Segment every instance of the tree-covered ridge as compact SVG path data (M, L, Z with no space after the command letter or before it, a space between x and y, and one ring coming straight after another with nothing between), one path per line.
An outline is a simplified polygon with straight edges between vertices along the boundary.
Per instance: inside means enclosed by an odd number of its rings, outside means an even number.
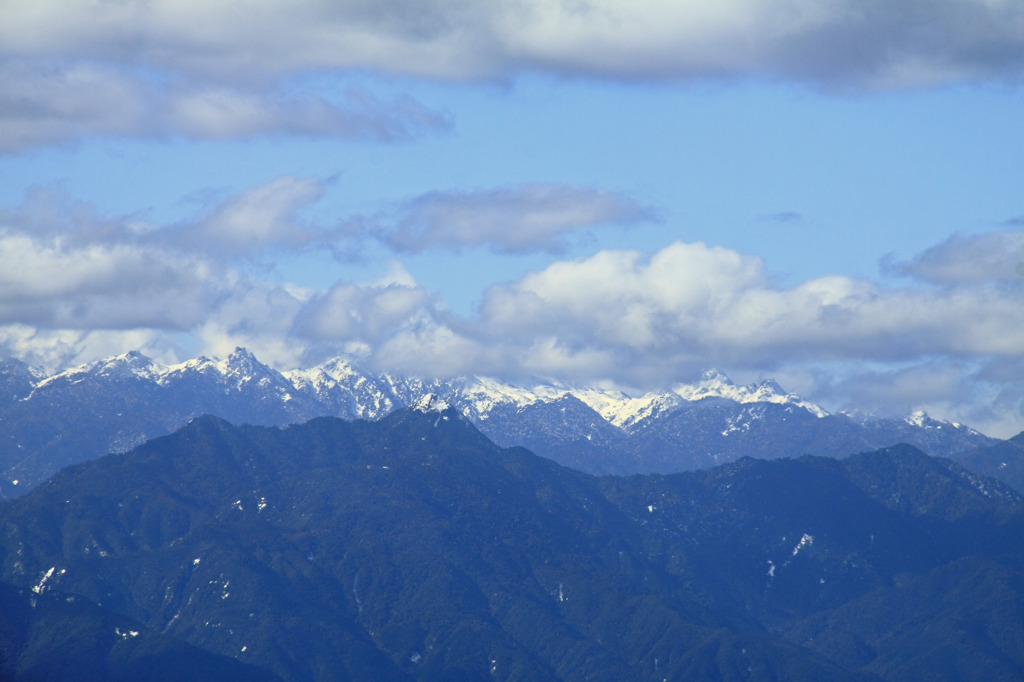
M323 418L285 429L237 426L209 417L130 452L71 467L32 493L0 508L2 578L24 590L85 599L151 633L160 633L290 680L418 680L903 679L916 669L933 679L1014 679L1024 671L1022 584L1014 569L1023 557L1024 515L1019 497L1001 485L905 446L839 460L810 457L765 461L747 459L711 470L662 476L592 477L517 449L497 448L453 409L402 410L374 423Z

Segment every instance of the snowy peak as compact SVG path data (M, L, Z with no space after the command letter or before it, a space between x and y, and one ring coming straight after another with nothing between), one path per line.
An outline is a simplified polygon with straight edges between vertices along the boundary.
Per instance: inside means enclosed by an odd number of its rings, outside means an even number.
M491 377L474 377L462 380L458 391L461 404L466 415L472 418L486 419L489 413L500 406L510 406L517 410L539 402L551 402L564 396L569 390L551 385L540 385L529 388L513 385Z
M127 353L66 370L50 377L41 379L36 385L36 389L75 384L89 378L116 379L136 378L146 381L155 381L166 369L138 351L131 351Z
M737 386L723 374L714 370L710 370L705 372L700 382L693 384L681 384L674 387L672 392L688 402L710 398L722 398L741 403L769 403L789 405L809 411L819 417L829 416L828 412L815 404L805 401L795 394L785 392L772 378L744 386Z
M924 410L918 410L903 419L905 422L913 426L926 429L931 429L947 427L960 428L961 424L941 421L930 417Z
M629 473L697 468L734 459L741 455L776 457L794 453L841 454L899 442L910 443L945 457L991 441L969 428L932 419L922 412L903 419L838 415L827 420L828 413L768 380L739 387L721 372L710 370L693 383L676 385L672 390L637 395L604 386L576 386L538 381L517 385L491 377L425 378L371 371L349 356L338 357L315 367L282 373L258 361L251 352L238 348L225 359L202 357L166 367L135 351L36 380L21 366L9 363L0 372L0 389L5 390L5 442L15 443L8 465L0 471L0 495L5 494L4 480L38 483L69 461L124 450L181 425L199 414L212 414L236 423L286 425L324 416L376 421L408 405L422 413L439 413L442 421L458 418L472 424L500 446L523 445L564 464L597 473ZM95 451L85 452L70 434L93 434ZM54 453L43 467L35 463L42 453L49 456Z
M109 376L128 375L150 380L158 376L165 368L148 357L137 351L132 351L99 363L95 366L94 373Z
M954 430L970 434L981 435L978 431L961 423L935 419L923 411L918 410L904 419L904 422L910 425L926 431L943 430L951 431Z
M365 379L365 372L359 371L349 359L342 357L337 357L322 364L311 370L311 373L316 373L323 376L327 380L342 384L348 383L355 380ZM302 373L297 371L294 374L298 375Z
M484 376L427 380L416 377L371 372L359 367L351 357L339 356L312 368L281 373L262 363L248 349L236 348L225 360L201 356L176 365L162 366L136 351L70 370L41 381L39 386L56 383L73 384L92 376L108 378L132 377L167 387L198 381L217 384L230 391L265 391L285 401L301 395L336 415L351 418L379 419L399 407L420 405L420 401L431 394L474 421L487 420L496 409L518 411L538 403L553 403L570 396L584 403L615 428L630 430L647 421L680 408L684 403L710 398L721 398L741 403L767 402L797 406L821 417L829 414L819 407L783 390L774 380L768 380L746 386L737 386L721 371L707 369L697 383L678 385L668 392L653 392L637 397L607 388L540 383L523 386Z
M774 379L767 379L755 385L752 385L756 393L766 395L788 395Z
M416 401L411 407L415 410L426 413L441 413L451 409L450 404L446 401L432 393L428 393Z
M234 351L229 355L226 361L226 367L232 373L249 375L266 373L271 371L269 367L260 362L256 358L253 354L244 348L236 347Z
M285 402L299 396L328 413L348 418L379 419L404 405L423 409L441 402L475 422L488 421L496 410L515 413L537 403L550 404L570 396L590 407L615 428L630 432L689 403L711 398L723 399L742 404L770 403L800 408L820 418L830 416L828 411L785 390L772 378L740 386L719 370L707 369L695 383L679 384L668 391L635 396L608 388L541 383L516 385L491 377L480 376L428 380L416 377L372 372L360 367L352 357L339 356L310 369L279 372L259 361L250 351L237 347L225 360L200 356L177 365L162 366L136 350L38 380L35 390L56 384L71 385L92 377L117 380L131 378L168 387L190 381L212 382L232 391L258 391ZM902 420L907 426L928 430L969 428L936 420L920 411Z
M201 356L177 365L170 366L157 379L162 384L168 384L197 376L225 382L233 389L240 390L250 385L265 388L275 386L280 389L284 387L291 388L291 382L287 381L281 374L257 360L253 354L243 348L236 348L225 360Z
M981 433L966 425L956 422L952 422L934 418L925 411L917 410L902 418L880 416L876 414L854 410L844 410L840 414L863 426L867 426L880 423L895 425L904 428L909 428L924 433L939 431L956 431L966 434L982 435Z
M681 406L685 399L674 393L650 393L639 398L632 398L626 397L620 401L607 403L597 410L608 422L620 428L628 430L656 417L673 411Z

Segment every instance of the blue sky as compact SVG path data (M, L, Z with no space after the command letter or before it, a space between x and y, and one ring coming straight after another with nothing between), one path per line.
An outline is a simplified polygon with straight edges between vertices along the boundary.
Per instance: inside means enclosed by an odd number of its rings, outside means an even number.
M904 3L802 0L352 2L60 2L7 2L0 10L0 351L51 370L138 348L164 363L245 346L279 369L309 366L346 351L382 369L601 383L637 392L668 387L713 366L744 382L769 377L830 409L856 408L898 414L920 409L1006 437L1024 429L1024 7L1014 0L910 0Z

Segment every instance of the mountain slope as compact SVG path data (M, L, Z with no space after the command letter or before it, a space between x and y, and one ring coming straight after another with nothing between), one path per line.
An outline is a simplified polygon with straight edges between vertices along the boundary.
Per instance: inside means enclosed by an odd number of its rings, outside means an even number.
M1011 486L1018 492L1024 494L1024 431L1010 439L991 445L977 448L964 454L961 459L963 465L980 474L995 478Z
M811 457L765 461L746 459L712 470L671 475L593 478L518 449L499 449L443 401L434 398L371 423L322 418L288 428L237 427L208 416L133 451L70 467L33 492L0 508L0 578L28 590L38 586L84 597L154 633L163 633L289 679L551 679L891 679L924 654L924 639L963 660L982 656L992 680L1024 672L1021 650L1008 648L1020 639L1024 624L1001 611L975 618L969 576L990 576L989 597L1016 609L1021 585L998 576L1022 557L1021 499L1006 488L906 447L840 460ZM901 622L903 641L921 641L910 651L889 646L876 621ZM891 593L907 602L902 619L881 619L882 597ZM910 596L930 588L932 602L919 608ZM947 595L933 587L939 581L965 586ZM847 627L833 618L848 611L860 619ZM843 642L837 654L815 641ZM940 643L923 633L945 632Z
M280 678L259 668L241 663L228 656L218 656L168 636L148 631L132 620L96 606L81 597L47 589L23 590L0 582L0 680L122 680L126 682L140 680L203 680L216 681L237 679L269 681Z
M747 456L769 458L807 453L836 456L908 441L938 456L953 456L996 442L961 425L933 421L919 415L912 419L855 419L843 414L832 415L769 382L737 387L721 373L709 372L697 384L676 386L671 391L636 397L604 389L541 384L526 388L484 378L425 379L367 372L347 358L338 358L311 370L280 373L263 364L245 350L238 349L223 361L203 357L166 368L135 352L41 379L15 361L0 367L0 496L12 497L25 492L69 464L128 449L154 437L169 433L200 414L214 414L237 424L284 425L322 416L378 419L429 394L440 395L501 446L520 445L572 467L593 473L669 472L709 467Z

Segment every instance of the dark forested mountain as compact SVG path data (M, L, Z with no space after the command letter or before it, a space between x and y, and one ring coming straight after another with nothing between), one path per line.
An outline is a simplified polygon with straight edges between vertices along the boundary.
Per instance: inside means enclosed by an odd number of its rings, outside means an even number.
M1018 492L1024 494L1024 432L1012 438L989 446L977 448L962 455L962 464L973 471L998 479L1011 486Z
M632 397L613 391L539 384L525 389L482 377L428 380L364 371L343 357L310 370L282 374L263 364L241 348L224 360L200 358L175 366L162 366L135 352L41 379L16 360L0 365L0 496L12 497L30 490L64 466L114 452L122 452L151 438L168 434L201 414L213 414L237 424L280 425L303 422L318 416L378 419L431 393L440 395L496 443L505 446L521 445L563 464L595 474L665 473L710 467L748 456L763 458L809 454L836 456L907 442L937 456L954 457L998 442L962 425L936 421L919 414L907 419L855 418L845 414L831 414L783 390L771 380L739 387L717 372L708 372L698 384L677 386L671 392Z
M478 680L851 679L1018 680L1024 673L1024 505L1011 489L905 445L839 459L807 456L766 461L747 458L705 471L595 478L518 449L498 448L445 402L433 398L373 422L320 418L284 429L236 425L208 416L131 451L70 467L29 494L0 506L0 575L26 622L47 605L84 605L46 615L45 632L74 632L124 669L147 664L146 653L189 645L223 666L223 656L287 680ZM19 626L0 625L0 673L8 678L101 679L75 662L91 654L18 638Z
M231 656L217 655L186 643L173 637L155 632L124 616L102 608L79 596L44 589L22 589L0 582L0 680L92 680L136 682L140 680L178 682L182 680L220 682L227 680L268 681L280 678L267 670L242 663Z

